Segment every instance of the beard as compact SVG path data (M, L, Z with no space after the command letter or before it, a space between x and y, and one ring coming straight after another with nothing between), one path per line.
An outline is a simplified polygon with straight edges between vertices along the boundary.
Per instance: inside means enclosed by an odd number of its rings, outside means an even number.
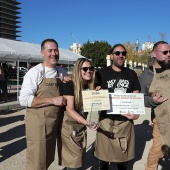
M164 69L166 69L164 70L170 69L170 60L166 61L166 59L164 60L157 60L158 64Z
M118 61L114 60L112 60L112 64L119 68L123 68L124 66L125 61L122 61L120 64Z

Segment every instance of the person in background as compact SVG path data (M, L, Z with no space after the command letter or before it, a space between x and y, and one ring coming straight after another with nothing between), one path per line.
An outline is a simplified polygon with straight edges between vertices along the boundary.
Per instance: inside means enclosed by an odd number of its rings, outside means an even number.
M76 61L76 62L74 66L71 78L71 81L68 82L63 85L63 93L64 99L65 97L67 101L66 110L64 115L63 122L61 132L61 137L60 144L59 159L59 165L66 167L67 170L76 170L84 165L83 164L83 163L85 159L86 147L87 137L86 130L87 132L86 126L93 130L96 130L98 126L96 124L92 124L90 127L91 123L86 120L88 113L83 111L82 91L85 90L94 90L95 88L95 77L93 76L94 72L94 68L91 61L85 58L81 58ZM100 87L96 87L96 91L100 89Z
M55 153L57 132L58 124L58 118L61 111L62 106L66 105L66 98L62 96L62 89L63 83L61 83L69 78L65 76L63 80L59 77L60 71L56 66L58 62L59 58L59 52L58 43L53 39L45 39L41 45L41 54L43 58L43 62L37 65L32 68L25 74L23 82L20 93L19 99L20 105L26 107L26 114L25 118L26 132L27 150L26 159L26 170L47 170L50 165L54 160Z
M99 117L99 123L100 125L97 131L96 136L94 154L99 160L99 170L109 170L109 162L113 162L117 163L118 170L128 170L128 161L134 159L135 155L135 142L134 125L133 120L138 119L139 115L137 114L133 114L129 113L124 115L118 114L109 114L105 111L101 111ZM137 75L134 71L124 67L124 63L126 58L127 53L125 47L121 44L115 44L111 49L110 54L110 58L112 62L112 65L102 69L98 71L100 76L99 80L99 84L102 89L107 89L111 93L139 93L140 89L140 86Z
M146 165L145 170L157 170L158 164L159 164L159 160L163 157L164 154L162 150L163 143L169 143L169 148L170 146L170 133L167 133L167 129L169 132L170 124L169 118L170 114L170 104L168 99L170 98L170 92L169 88L170 80L170 76L166 76L170 74L170 47L168 43L164 41L159 41L154 44L152 52L152 57L147 68L143 71L139 79L141 86L141 93L144 93L144 96L145 106L151 108L151 120L153 124L153 143L148 155L147 161ZM163 109L160 108L163 107Z
M4 82L6 94L6 96L8 92L7 89L9 76L9 72L7 63L2 63L2 64L4 71Z
M7 99L7 95L5 87L5 80L4 75L4 71L1 61L0 63L0 93L1 101L5 101L6 103Z
M32 68L32 65L29 64L27 68L28 70Z

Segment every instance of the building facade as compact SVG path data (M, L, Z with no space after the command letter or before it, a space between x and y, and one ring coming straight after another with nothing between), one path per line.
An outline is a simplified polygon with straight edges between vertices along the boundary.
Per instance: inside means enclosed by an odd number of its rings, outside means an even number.
M146 43L142 44L142 50L145 50L150 49L151 51L152 47L153 49L154 43L151 43L150 41L148 42L144 42Z
M80 51L81 45L81 44L76 43L72 43L74 44L70 46L69 50L75 53L80 55L81 53L81 49Z
M0 37L3 38L14 40L17 40L18 37L22 37L18 34L22 31L19 30L21 26L18 25L21 23L19 20L21 17L18 15L20 15L20 11L18 10L22 9L18 6L21 4L19 1L15 0L0 0Z

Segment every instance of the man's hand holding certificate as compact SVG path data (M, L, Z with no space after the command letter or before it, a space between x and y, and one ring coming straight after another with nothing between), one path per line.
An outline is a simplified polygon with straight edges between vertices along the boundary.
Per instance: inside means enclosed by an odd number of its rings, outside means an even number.
M145 96L141 93L109 93L110 102L111 106L111 109L109 110L107 110L107 114L129 114L127 113L136 114L145 114L144 97Z

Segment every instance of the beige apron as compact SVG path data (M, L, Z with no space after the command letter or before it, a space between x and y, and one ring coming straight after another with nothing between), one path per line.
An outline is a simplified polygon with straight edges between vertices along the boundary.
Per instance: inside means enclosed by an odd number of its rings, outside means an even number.
M170 111L170 70L165 70L164 72L155 74L154 75L149 91L149 93L157 92L158 94L162 94L164 98L168 98L168 100L163 103L159 105L154 109L156 118L158 125L160 133L161 140L163 145L167 145L170 147Z
M66 112L65 112L63 121L61 133L61 138L59 142L58 140L58 148L62 150L59 150L59 165L64 166L62 167L77 168L82 167L85 159L86 148L87 138L87 130L85 125L79 123L69 116L68 116ZM86 115L84 118L86 119Z
M27 150L27 162L26 169L29 170L47 170L47 169L54 160L56 143L57 132L58 116L61 107L56 107L58 106L50 105L52 106L48 106L39 108L29 108L27 109L26 118L26 128ZM60 91L62 86L62 82L58 79L54 78L46 78L44 77L41 84L39 85L38 90L36 96L39 97L53 97L60 96Z
M108 162L125 162L130 160L134 158L135 154L135 143L134 138L135 138L133 121L128 121L130 120L124 121L112 120L108 118L106 118L100 121L100 127L97 132L96 136L95 145L95 150L94 155L99 159Z

